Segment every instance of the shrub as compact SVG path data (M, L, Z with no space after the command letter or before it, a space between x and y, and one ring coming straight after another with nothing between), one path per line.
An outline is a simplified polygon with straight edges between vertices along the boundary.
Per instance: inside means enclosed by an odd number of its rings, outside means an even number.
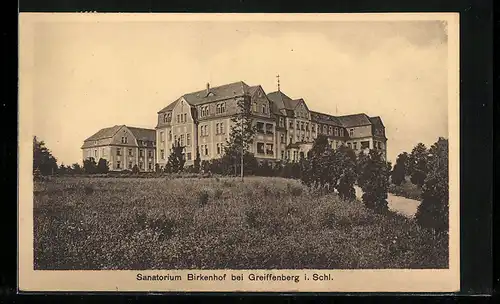
M362 183L363 196L362 197L364 204L368 207L375 210L377 212L384 212L388 211L387 193L389 173L388 172L388 167L382 156L381 152L377 150L370 150L368 159L363 167L360 178L363 182Z
M422 189L422 202L417 209L416 218L418 222L421 226L434 229L438 231L447 231L449 223L448 217L449 211L449 185L448 162L448 140L440 137L437 142L431 147L429 157L430 171L426 179Z
M406 152L399 154L397 158L396 163L392 172L391 179L392 183L396 185L400 185L404 181L407 174L407 171L409 156L407 152Z

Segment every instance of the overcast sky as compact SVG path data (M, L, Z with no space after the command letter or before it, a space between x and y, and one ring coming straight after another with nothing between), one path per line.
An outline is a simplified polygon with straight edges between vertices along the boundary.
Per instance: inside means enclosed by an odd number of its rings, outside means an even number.
M386 128L388 140L388 159L393 162L401 151L409 151L420 141L430 146L440 136L447 137L447 38L445 25L438 21L346 22L106 22L45 23L36 25L33 51L35 63L34 84L34 134L46 142L60 164L82 163L81 147L83 140L102 128L118 124L154 128L158 111L184 93L204 89L207 82L214 86L242 80L249 85L261 84L267 93L276 90L276 75L280 74L281 90L293 98L303 98L311 110L341 115L363 112L371 116L381 116Z

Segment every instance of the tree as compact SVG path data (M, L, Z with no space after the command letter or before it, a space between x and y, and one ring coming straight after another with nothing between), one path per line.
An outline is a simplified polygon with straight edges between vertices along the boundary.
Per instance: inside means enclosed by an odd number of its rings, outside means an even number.
M329 170L332 171L330 175L336 185L336 187L340 197L346 200L353 200L356 198L354 186L357 178L357 160L355 152L350 148L346 146L342 145L334 151L333 160L333 167Z
M415 217L420 225L427 228L432 228L440 232L448 230L449 220L448 221L449 207L449 193L448 148L448 140L442 137L430 147L428 158L430 170L425 180L422 190L422 202L419 206Z
M180 145L181 144L177 141L176 143L172 145L171 153L170 154L167 163L168 170L172 173L177 173L182 171L185 163L184 151L184 147Z
M57 160L51 153L51 152L45 145L44 141L38 141L36 135L33 139L33 172L35 175L38 174L45 176L47 175L51 175L57 172L58 169Z
M71 167L72 173L77 174L81 174L83 170L82 171L82 167L77 163L74 163Z
M249 150L249 146L253 143L253 139L256 132L256 128L253 124L252 110L250 97L248 94L237 100L237 109L236 114L232 116L231 121L232 122L231 127L230 137L224 148L226 154L235 164L234 168L238 167L235 163L240 162L240 176L243 181L244 169L244 159Z
M413 149L410 155L409 160L409 164L408 168L410 172L411 178L411 182L419 186L422 186L425 180L428 171L427 156L428 152L426 146L422 143L418 143Z
M136 174L139 173L140 170L139 169L138 165L136 164L135 163L132 169L132 173Z
M404 153L399 154L396 160L396 163L392 172L391 179L392 183L399 185L405 180L406 175L408 175L407 170L409 160L409 156L407 152L402 152Z
M83 169L85 173L89 174L93 174L97 172L97 165L94 158L93 157L89 157L83 161Z
M63 175L68 173L67 168L62 162L58 169L58 174Z
M362 186L363 194L362 198L365 205L369 208L373 209L377 212L385 212L388 210L387 193L389 182L389 172L387 164L382 155L382 152L378 150L370 150L366 162L363 166L363 170L361 173Z
M194 171L199 174L200 170L201 159L199 151L199 147L196 147L196 156L194 162Z
M97 173L108 173L109 171L109 164L107 160L102 158L100 158L97 165Z

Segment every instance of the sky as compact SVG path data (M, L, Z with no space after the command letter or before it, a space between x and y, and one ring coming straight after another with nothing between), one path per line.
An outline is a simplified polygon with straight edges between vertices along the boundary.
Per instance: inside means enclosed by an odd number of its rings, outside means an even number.
M212 87L242 80L249 85L261 85L267 93L277 90L276 74L280 75L280 90L292 98L303 98L311 110L340 115L364 113L370 116L381 116L388 139L388 158L393 164L398 154L404 151L409 152L419 141L429 146L441 136L448 137L448 52L446 24L440 21L316 21L260 21L222 22L214 21L184 22L180 21L154 22L49 22L37 24L34 32L33 53L34 63L33 86L34 134L46 143L60 164L82 163L81 146L84 140L102 128L122 124L139 127L155 128L158 111L185 93L205 89L207 81Z

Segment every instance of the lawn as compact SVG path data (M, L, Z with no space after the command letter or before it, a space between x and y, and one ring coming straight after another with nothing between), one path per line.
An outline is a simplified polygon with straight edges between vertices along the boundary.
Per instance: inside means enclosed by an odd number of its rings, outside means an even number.
M311 192L297 181L279 178L249 177L243 182L229 178L104 178L61 177L35 183L34 200L34 239L35 269L66 270L130 269L313 269L448 268L448 239L444 236L434 236L431 232L421 229L414 221L395 214L375 214L358 201L342 201L334 194Z

